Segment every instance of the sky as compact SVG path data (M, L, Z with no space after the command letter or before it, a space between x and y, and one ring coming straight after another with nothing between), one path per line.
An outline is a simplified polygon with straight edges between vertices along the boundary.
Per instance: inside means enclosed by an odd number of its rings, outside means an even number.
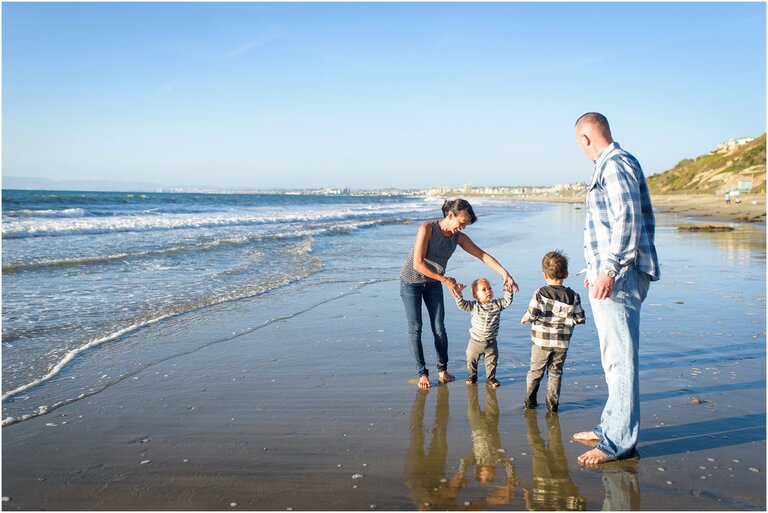
M2 176L74 180L93 179L232 188L403 188L555 184L587 181L593 167L574 143L573 123L584 112L599 111L608 117L615 140L639 159L647 176L670 169L680 160L706 154L728 138L760 136L766 129L766 4L762 2L605 3L150 3L30 3L2 2Z

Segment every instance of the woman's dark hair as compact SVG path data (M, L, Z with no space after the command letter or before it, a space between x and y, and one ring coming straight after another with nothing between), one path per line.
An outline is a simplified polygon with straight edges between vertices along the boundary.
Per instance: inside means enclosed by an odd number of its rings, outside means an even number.
M442 207L442 211L445 218L450 211L456 214L464 210L469 216L470 220L468 224L472 224L476 222L477 218L470 203L464 199L458 198L453 200L446 200Z

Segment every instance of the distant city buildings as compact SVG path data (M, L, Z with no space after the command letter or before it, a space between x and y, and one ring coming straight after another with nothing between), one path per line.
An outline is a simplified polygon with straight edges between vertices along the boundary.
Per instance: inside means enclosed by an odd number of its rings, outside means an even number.
M463 196L507 197L516 196L524 198L533 197L571 197L583 194L586 189L586 183L574 183L572 184L558 184L551 186L474 186L466 184L456 188L446 186L434 187L426 189L403 189L393 188L371 189L329 188L299 189L225 189L203 188L178 188L166 189L166 192L174 192L222 194L274 194L297 195L350 196L400 196L437 197L441 198Z
M349 188L337 188L339 189L325 188L327 189L323 189L322 194L325 195L332 196L349 195L351 191L350 190Z
M494 197L495 196L528 196L567 197L576 196L586 191L586 184L582 183L573 183L571 184L558 184L551 186L473 186L470 184L464 184L461 188L441 187L434 187L425 191L426 195L432 197L441 197L461 195L484 196Z

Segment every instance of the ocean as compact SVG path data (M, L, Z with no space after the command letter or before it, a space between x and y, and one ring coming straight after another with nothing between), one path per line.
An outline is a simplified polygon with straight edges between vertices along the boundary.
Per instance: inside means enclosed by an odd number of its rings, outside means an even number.
M112 379L105 368L96 368L89 379L79 375L77 385L52 394L51 386L64 382L64 374L84 360L96 361L105 352L128 361L129 347L134 351L134 365L142 366L142 353L157 358L162 340L144 342L139 350L124 341L152 324L198 313L212 306L262 296L274 290L270 298L289 303L300 302L302 287L311 285L328 288L329 298L337 288L396 278L416 230L411 228L405 241L392 242L385 228L441 217L441 200L391 196L322 196L318 195L85 192L3 190L3 272L2 379L3 418L34 415L99 389ZM29 392L45 384L43 398ZM188 350L182 344L172 351Z

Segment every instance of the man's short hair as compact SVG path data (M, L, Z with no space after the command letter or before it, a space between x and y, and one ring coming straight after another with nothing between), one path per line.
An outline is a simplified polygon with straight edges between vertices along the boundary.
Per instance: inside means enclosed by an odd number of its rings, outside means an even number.
M550 279L563 280L568 276L568 259L562 252L555 250L547 253L542 260L542 270Z
M603 136L612 140L609 122L605 116L596 112L590 112L584 114L577 119L575 126L578 129L588 125L599 131Z

